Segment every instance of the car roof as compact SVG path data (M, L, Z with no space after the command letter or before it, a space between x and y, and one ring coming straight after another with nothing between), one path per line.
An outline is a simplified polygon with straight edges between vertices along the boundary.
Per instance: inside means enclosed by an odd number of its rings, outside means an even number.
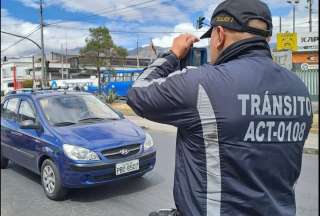
M20 92L18 91L9 93L5 96L5 100L6 98L15 97L27 97L35 99L38 99L48 97L63 95L91 95L91 94L86 92L72 91L68 90L64 91L52 90L38 90L36 91L28 91L30 92L24 91Z

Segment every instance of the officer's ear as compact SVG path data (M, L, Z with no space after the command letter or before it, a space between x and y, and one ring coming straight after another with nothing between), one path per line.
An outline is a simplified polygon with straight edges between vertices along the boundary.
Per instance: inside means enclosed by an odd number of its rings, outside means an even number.
M271 37L267 37L266 39L268 43L271 41Z
M222 50L224 47L226 39L225 31L223 27L219 26L216 27L217 34L216 47L218 50Z

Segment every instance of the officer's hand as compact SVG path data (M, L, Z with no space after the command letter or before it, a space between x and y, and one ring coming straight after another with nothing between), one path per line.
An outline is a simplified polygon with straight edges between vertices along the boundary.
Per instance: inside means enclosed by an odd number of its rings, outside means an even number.
M199 38L196 37L190 34L183 34L175 38L172 46L171 51L176 55L178 59L183 59L188 53L193 44L199 41Z

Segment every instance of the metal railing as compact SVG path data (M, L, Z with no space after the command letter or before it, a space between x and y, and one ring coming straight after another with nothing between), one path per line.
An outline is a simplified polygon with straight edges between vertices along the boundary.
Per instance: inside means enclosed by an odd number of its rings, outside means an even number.
M319 99L319 70L295 70L294 72L298 75L301 80L305 83L308 89L312 99L318 101Z

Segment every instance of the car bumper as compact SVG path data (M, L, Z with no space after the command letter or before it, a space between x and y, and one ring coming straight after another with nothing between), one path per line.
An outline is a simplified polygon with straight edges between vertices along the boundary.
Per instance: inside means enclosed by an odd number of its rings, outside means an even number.
M115 171L115 167L116 163L111 163L101 162L97 163L85 164L71 163L66 166L62 174L63 182L63 186L69 188L77 188L93 186L104 184L124 179L131 177L138 176L145 174L153 169L156 161L156 151L150 153L144 154L138 157L128 158L126 161L137 159L139 159L139 170L127 173L120 175L116 175ZM121 163L125 161L116 162Z

